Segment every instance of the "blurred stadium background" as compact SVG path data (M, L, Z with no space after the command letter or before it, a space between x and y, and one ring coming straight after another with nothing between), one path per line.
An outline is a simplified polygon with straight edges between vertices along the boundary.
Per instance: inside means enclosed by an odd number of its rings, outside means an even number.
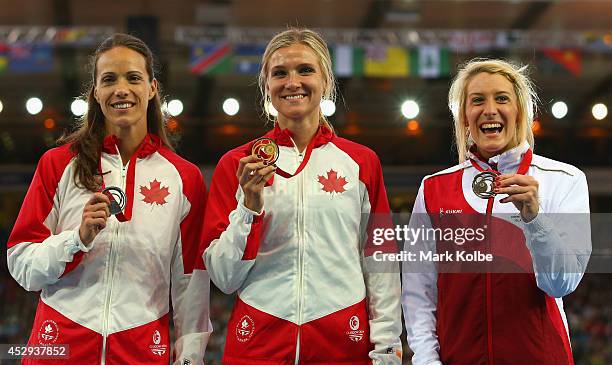
M612 118L607 111L612 101L612 1L569 0L547 1L509 0L488 1L348 0L317 0L290 2L274 0L231 1L227 0L146 1L0 0L0 241L6 253L6 241L39 158L84 111L77 101L89 81L88 56L99 42L114 32L128 32L142 37L156 53L169 115L168 126L179 139L178 152L202 167L208 182L218 158L226 151L261 134L266 130L255 81L261 53L271 35L289 25L310 27L321 31L330 44L341 97L334 105L325 106L338 133L373 148L382 160L390 203L395 211L410 211L420 180L424 175L455 164L450 115L445 105L449 84L458 64L475 57L500 57L528 64L541 97L540 112L534 126L537 153L576 165L586 172L589 183L592 212L608 213L612 204ZM612 274L587 274L576 292L565 298L576 364L600 365L612 363ZM37 293L26 293L8 274L5 260L0 260L0 343L26 343L37 302ZM233 299L213 289L211 317L216 328L207 352L208 364L219 364ZM407 349L404 363L410 363Z

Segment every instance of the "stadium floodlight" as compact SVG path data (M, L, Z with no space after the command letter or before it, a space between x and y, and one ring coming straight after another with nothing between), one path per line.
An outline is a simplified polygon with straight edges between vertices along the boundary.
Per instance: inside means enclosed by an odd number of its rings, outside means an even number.
M170 101L169 101L167 105L167 110L169 114L175 117L179 115L183 112L184 107L182 101L178 99L174 99Z
M233 98L227 98L223 103L223 107L222 105L223 110L227 115L232 116L236 115L240 108L239 101Z
M592 114L595 119L600 120L605 119L608 113L607 107L605 104L601 103L596 103L592 108Z
M401 107L401 111L404 117L408 119L412 119L416 117L419 113L420 109L419 110L419 105L413 100L407 100L403 102Z
M30 115L35 115L41 112L43 108L43 104L42 100L36 97L31 97L33 98L29 98L26 102L26 109Z
M551 111L553 115L556 119L561 119L563 118L567 115L568 111L568 107L566 103L562 101L558 101L553 104L553 106L552 104Z
M88 106L87 102L85 100L78 98L80 99L76 99L72 102L70 107L71 111L74 115L78 117L82 116L87 112Z

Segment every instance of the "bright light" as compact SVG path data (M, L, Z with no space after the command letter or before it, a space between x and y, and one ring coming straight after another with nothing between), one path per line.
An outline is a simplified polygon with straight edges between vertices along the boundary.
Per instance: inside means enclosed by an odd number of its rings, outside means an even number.
M41 100L42 99L36 98L38 97L35 97L28 99L26 103L26 108L28 112L32 115L35 115L39 113L43 108L43 104Z
M0 111L1 113L3 109L3 105L1 101L0 102Z
M333 101L329 100L322 100L320 104L323 115L327 117L331 116L335 113L336 109L335 103Z
M551 111L553 115L556 119L561 119L567 115L568 111L568 107L566 103L562 101L557 101L552 105L551 110Z
M277 117L278 115L278 111L276 110L271 102L266 102L264 108L265 106L266 113L274 117Z
M177 99L172 99L174 100L169 101L167 105L167 110L169 114L176 117L177 116L181 114L183 110L183 104L181 101Z
M82 99L75 99L71 104L70 108L72 113L76 116L80 116L84 115L87 111L88 107L88 105L86 101Z
M232 116L236 115L238 113L240 106L238 100L237 100L233 98L227 98L223 103L223 110L227 115Z
M607 116L608 112L606 105L602 103L597 103L599 104L595 104L592 108L592 114L595 119L600 120L604 119Z
M419 113L419 107L417 103L412 100L408 100L403 103L401 107L401 111L404 117L408 119L412 119L416 117Z

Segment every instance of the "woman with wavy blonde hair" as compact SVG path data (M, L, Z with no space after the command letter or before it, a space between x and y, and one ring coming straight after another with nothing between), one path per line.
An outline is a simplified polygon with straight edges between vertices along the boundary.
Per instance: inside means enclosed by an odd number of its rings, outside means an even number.
M419 239L406 248L447 254L439 262L404 263L402 300L409 344L414 352L413 364L573 364L572 356L562 298L576 288L586 268L591 249L588 218L589 208L588 191L585 175L577 167L533 154L534 139L531 128L536 108L537 97L526 73L527 67L500 60L476 59L461 67L450 88L448 101L453 117L459 164L424 178L419 189L409 227L416 229L451 229L455 232L473 232L468 240ZM452 259L465 257L465 252L487 258L481 262L455 264Z

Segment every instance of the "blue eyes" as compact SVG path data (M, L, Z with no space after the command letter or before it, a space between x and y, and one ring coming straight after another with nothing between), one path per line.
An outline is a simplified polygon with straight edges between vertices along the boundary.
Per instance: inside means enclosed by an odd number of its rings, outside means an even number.
M499 95L495 97L495 101L499 103L506 103L510 101L510 98L506 95ZM478 105L484 103L485 99L486 98L480 97L475 97L471 99L472 104Z
M306 75L315 73L316 72L314 68L309 66L305 66L298 69L298 73L302 75ZM276 70L272 72L272 77L283 77L287 75L287 71L283 70Z

